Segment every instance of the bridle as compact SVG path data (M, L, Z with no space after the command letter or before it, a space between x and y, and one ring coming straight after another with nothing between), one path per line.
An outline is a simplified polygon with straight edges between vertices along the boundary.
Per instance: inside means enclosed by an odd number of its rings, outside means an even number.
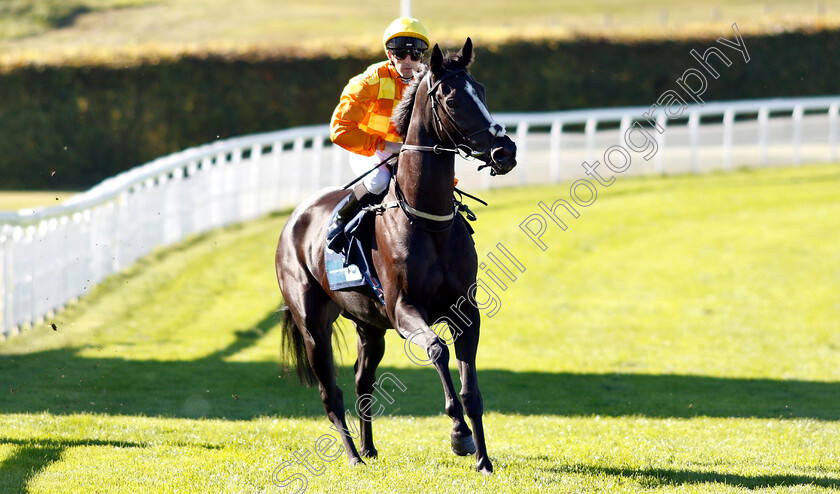
M430 85L431 72L427 73L425 77L428 88L427 92L435 122L434 129L439 142L449 142L453 145L450 149L439 144L432 146L408 144L403 144L400 152L407 151L430 152L437 154L449 153L458 155L464 158L480 159L485 163L477 168L491 167L491 175L496 175L495 170L488 161L492 161L491 152L496 139L499 135L495 133L488 149L481 151L474 150L466 143L473 137L483 132L491 131L494 123L465 135L457 122L444 105L440 105L436 95L442 81L452 76L463 73L470 79L474 80L465 68L460 68L446 74ZM432 232L440 232L449 229L452 225L458 211L465 211L469 219L474 220L475 216L466 205L459 201L453 199L453 211L445 215L435 215L418 210L409 205L398 183L395 163L392 170L392 174L397 201L390 202L367 208L372 211L381 212L388 209L397 207L401 208L413 225L418 218L426 220L445 223L441 228L430 228L419 224L422 229ZM438 110L440 108L459 138L458 141L452 136ZM481 159L488 156L487 161Z
M435 123L434 130L440 142L451 142L453 147L449 148L444 147L439 144L432 146L403 144L401 150L409 151L432 152L436 154L450 153L459 155L463 158L481 159L485 164L478 167L479 171L486 167L491 167L491 175L496 175L495 171L490 163L481 158L489 156L498 135L494 134L493 140L485 151L477 151L471 148L467 143L471 138L484 132L490 131L494 124L492 122L487 126L467 134L462 131L459 124L447 109L445 105L440 105L436 94L442 82L449 77L462 73L474 82L476 82L464 67L447 73L430 85L431 70L426 75L427 93ZM438 110L440 108L459 138L458 142L448 130ZM445 134L445 138L441 134Z

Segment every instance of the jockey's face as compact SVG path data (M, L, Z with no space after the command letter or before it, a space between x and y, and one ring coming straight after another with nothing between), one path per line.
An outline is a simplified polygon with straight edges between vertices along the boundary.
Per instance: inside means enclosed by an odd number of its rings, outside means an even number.
M423 59L414 61L410 55L406 55L404 58L400 59L394 54L392 50L388 50L387 53L388 58L403 78L412 78L415 71L417 71Z

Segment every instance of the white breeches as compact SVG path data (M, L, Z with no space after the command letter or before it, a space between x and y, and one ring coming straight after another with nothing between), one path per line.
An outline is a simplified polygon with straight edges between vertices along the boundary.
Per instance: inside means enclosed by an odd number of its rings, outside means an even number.
M387 190L390 177L390 173L387 167L383 164L367 175L362 181L368 192L379 195ZM357 177L370 170L373 166L389 157L392 154L382 151L377 151L373 156L365 156L351 153L349 161L353 172Z

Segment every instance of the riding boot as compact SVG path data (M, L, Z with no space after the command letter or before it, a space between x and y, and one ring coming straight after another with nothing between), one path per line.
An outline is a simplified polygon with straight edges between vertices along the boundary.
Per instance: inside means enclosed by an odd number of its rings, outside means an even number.
M345 224L356 215L362 199L368 192L362 183L358 183L353 189L351 194L344 198L332 222L328 228L326 237L328 247L335 252L339 252L342 247L345 240L344 232Z

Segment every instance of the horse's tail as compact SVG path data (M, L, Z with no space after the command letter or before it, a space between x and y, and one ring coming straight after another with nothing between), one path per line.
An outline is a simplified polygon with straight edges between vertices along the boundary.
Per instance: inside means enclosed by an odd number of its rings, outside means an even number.
M300 382L310 387L318 381L309 363L306 351L303 334L295 322L290 311L287 306L282 306L279 311L283 313L282 318L282 351L281 360L292 365Z

